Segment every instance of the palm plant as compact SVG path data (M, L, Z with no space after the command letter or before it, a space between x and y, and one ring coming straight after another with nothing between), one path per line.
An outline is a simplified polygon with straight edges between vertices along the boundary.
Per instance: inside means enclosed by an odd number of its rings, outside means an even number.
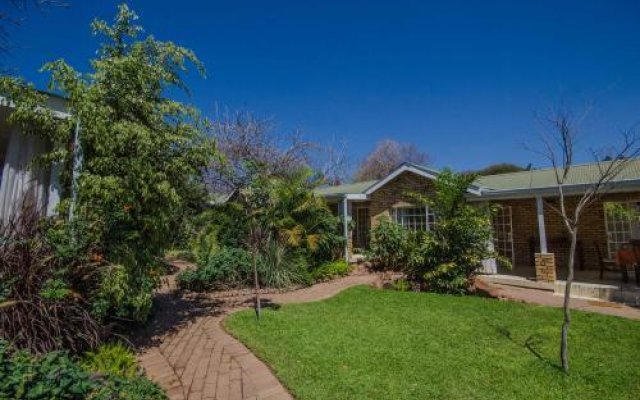
M327 207L324 199L315 196L312 190L316 183L313 179L309 170L303 169L294 174L288 179L274 179L272 190L272 206L269 210L267 218L273 233L278 236L281 241L291 248L301 249L310 254L316 256L323 250L330 250L341 244L342 239L337 230L338 220Z

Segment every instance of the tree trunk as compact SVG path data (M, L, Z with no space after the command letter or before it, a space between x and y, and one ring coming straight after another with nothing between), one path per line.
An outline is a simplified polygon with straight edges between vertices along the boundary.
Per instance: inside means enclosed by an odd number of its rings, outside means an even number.
M575 255L577 240L577 228L574 228L571 233L571 241L568 265L568 277L567 275L565 290L563 306L564 317L561 335L561 348L560 352L561 357L562 367L565 373L569 372L568 334L568 333L571 322L570 305L570 298L571 288L574 277L574 269Z
M261 308L260 289L258 277L257 264L257 259L256 250L252 254L253 272L254 278L255 300L255 309L256 317L259 323L261 316Z

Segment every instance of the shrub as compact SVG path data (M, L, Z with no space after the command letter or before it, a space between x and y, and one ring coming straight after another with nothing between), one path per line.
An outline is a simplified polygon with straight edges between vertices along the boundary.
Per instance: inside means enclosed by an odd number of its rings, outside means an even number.
M65 352L59 351L51 352L39 357L33 356L25 351L13 351L6 342L0 340L0 399L37 399L82 400L86 399L99 400L163 400L167 397L160 388L142 376L127 378L120 377L116 375L96 373L96 371L86 371L79 363L75 361Z
M195 269L186 270L180 273L177 278L180 288L196 291L213 290L243 287L248 285L253 280L252 269L252 256L245 250L237 248L222 248L220 251L208 258L207 263L200 265Z
M307 270L307 262L303 251L292 249L282 245L274 240L269 240L259 260L260 278L261 284L266 287L281 288L290 287L299 284L311 284L311 278Z
M338 260L325 263L321 265L312 271L312 276L315 281L321 281L328 280L348 275L351 270L351 266L347 262L343 260Z
M96 346L100 337L100 327L88 311L88 304L82 299L89 285L83 277L91 277L94 270L93 266L68 264L57 254L54 246L49 239L47 222L31 209L24 207L21 213L0 227L0 337L9 341L21 349L27 349L35 353L42 353L54 350L67 349L76 352Z
M167 396L161 388L147 378L140 376L128 379L123 379L118 377L111 376L101 382L101 387L93 394L88 397L89 400L167 400Z
M466 292L471 285L472 280L483 260L492 257L497 258L504 262L488 245L492 238L492 230L490 220L490 209L477 205L471 205L466 202L464 197L467 189L474 179L474 175L460 175L447 170L441 172L435 183L435 196L421 200L434 210L437 220L433 230L419 237L416 248L411 252L407 272L410 278L421 281L426 289L441 292L461 294Z
M123 378L135 378L138 374L138 368L135 355L121 343L114 343L102 345L95 351L86 353L81 365L86 371L95 372L105 375L111 375Z
M397 279L391 283L391 287L393 290L406 292L411 290L411 286L410 282L406 279Z
M371 230L370 249L367 254L369 259L378 267L382 269L396 270L400 270L406 267L406 264L411 255L413 246L415 241L415 235L400 225L386 219L382 219L380 223Z
M239 248L223 248L209 256L204 264L200 264L194 269L188 269L180 273L177 278L178 285L182 289L196 291L221 290L235 288L249 287L253 285L253 262L252 255L246 250ZM273 240L268 240L266 246L256 260L260 284L265 287L278 288L283 288L301 284L310 284L312 279L308 272L306 259L303 252L283 245Z
M124 266L118 265L112 265L104 268L101 277L99 289L94 294L94 298L92 304L93 314L102 319L111 316L115 316L121 318L132 318L137 321L145 321L151 310L153 298L153 291L160 277L156 274L152 275L143 274L139 275L130 273Z

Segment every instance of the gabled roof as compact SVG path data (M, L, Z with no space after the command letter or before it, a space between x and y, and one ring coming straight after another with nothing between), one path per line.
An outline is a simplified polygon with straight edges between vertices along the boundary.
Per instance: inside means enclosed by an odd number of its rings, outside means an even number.
M554 167L534 170L500 174L479 177L469 189L472 198L480 200L484 198L515 197L528 197L538 194L553 194L558 192ZM327 186L316 189L317 194L326 197L350 197L360 199L365 199L371 193L383 186L401 173L410 172L433 179L437 177L439 171L431 168L410 163L403 163L383 179L332 186ZM607 167L610 162L601 162L575 165L571 169L565 185L569 192L584 190L584 186L596 183L600 176L601 169ZM619 190L640 190L640 160L631 160L611 183Z

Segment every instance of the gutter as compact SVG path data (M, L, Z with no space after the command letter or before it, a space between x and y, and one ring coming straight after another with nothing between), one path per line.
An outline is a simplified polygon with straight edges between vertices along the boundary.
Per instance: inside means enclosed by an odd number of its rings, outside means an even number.
M551 197L558 196L558 185L534 188L526 188L506 190L483 190L480 195L476 197L466 196L466 200L473 201L498 200L531 198L536 196ZM602 187L605 193L614 193L636 191L640 190L640 179L629 179L624 181L612 182ZM571 195L582 194L593 184L583 183L581 184L564 185L563 188L565 194Z

